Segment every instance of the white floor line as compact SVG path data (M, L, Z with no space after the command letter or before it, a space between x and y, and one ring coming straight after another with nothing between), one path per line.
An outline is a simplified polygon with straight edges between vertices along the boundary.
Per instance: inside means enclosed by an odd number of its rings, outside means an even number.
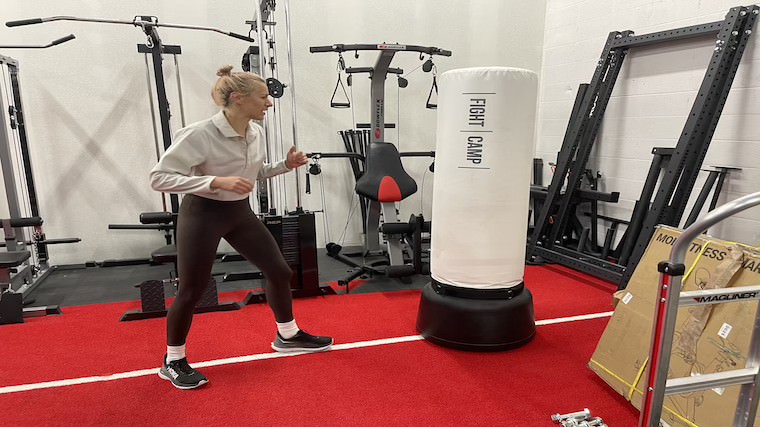
M94 376L27 384L0 387L0 395L35 390L118 380L152 375L156 375L158 368L152 368L100 376ZM193 363L193 367L200 368L278 358L304 355L311 353L305 352L281 353L272 352L243 356ZM408 342L422 340L422 336L418 335L389 338L334 345L329 351L343 350ZM612 316L613 311L574 316L536 321L537 326L600 318Z
M548 319L536 321L536 325L540 326L561 323L576 321L581 320L585 320L601 318L606 317L611 317L614 311L609 311L607 312L593 313L591 314L574 316L559 318L552 319Z

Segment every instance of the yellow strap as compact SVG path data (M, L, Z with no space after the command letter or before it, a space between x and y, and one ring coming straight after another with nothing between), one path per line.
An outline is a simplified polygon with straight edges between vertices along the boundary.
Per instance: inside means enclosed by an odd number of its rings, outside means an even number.
M760 246L753 246L746 244L738 242L732 242L726 241L725 243L729 245L736 245L747 248L751 250L756 251L760 250Z
M632 385L593 359L589 361L614 378L630 388L631 392L628 397L629 402L630 401L634 391L635 392L643 396L643 392L636 389L636 384ZM687 419L677 413L672 409L664 405L662 408L685 424L690 427L699 427L698 425ZM648 360L646 360L639 372L636 379L637 384L643 373L644 369L647 364Z
M700 252L697 256L692 264L684 275L682 279L682 282L686 280L692 272L695 269L696 265L701 257L705 252L710 242L708 241L702 245L702 248Z
M638 372L633 385L630 388L630 390L627 399L630 401L632 398L634 391L635 391L648 363L648 357L647 357Z

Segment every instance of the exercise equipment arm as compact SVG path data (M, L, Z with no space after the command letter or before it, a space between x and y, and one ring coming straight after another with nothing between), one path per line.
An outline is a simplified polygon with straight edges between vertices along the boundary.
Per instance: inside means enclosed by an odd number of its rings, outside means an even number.
M421 151L419 152L400 152L399 155L401 157L431 157L435 158L435 151Z
M133 25L140 27L150 26L196 30L210 31L219 33L231 37L250 42L255 42L255 40L246 36L221 30L217 28L201 26L172 24L160 24L156 21L147 21L143 20L138 17L131 21L102 19L87 18L83 18L71 16L55 16L51 17L26 19L6 22L6 26L11 27L29 25L55 21L77 21L103 23Z
M338 52L368 50L387 50L408 51L425 53L432 55L451 56L451 51L435 47L429 47L414 45L390 44L382 44L335 44L328 46L313 46L309 48L311 53Z
M305 155L310 158L318 159L325 158L350 158L357 159L364 162L366 157L358 153L330 153L312 152Z
M10 226L15 228L18 227L33 227L42 226L43 222L42 218L37 216L37 217L12 218L8 220Z
M73 34L69 34L69 35L62 37L51 42L45 45L0 45L0 49L42 49L52 47L66 42L75 39L75 37Z

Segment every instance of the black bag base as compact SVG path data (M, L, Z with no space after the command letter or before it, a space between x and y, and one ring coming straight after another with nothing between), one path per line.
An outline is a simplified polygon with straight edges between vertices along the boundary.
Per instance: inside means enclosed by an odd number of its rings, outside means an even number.
M438 345L461 350L482 352L503 351L518 348L530 342L536 333L532 296L528 289L520 284L520 291L508 298L498 299L474 299L471 294L464 298L454 295L450 292L436 292L434 284L428 283L422 290L416 326L420 334L427 340Z

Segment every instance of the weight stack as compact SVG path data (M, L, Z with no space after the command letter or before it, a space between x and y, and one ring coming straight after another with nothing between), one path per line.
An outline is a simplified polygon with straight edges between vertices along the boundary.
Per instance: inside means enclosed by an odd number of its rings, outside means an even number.
M294 297L304 297L331 294L335 293L328 285L320 285L319 280L315 215L310 212L300 212L283 216L275 215L267 215L263 217L262 221L274 237L282 253L285 260L294 272L291 283L291 288Z

